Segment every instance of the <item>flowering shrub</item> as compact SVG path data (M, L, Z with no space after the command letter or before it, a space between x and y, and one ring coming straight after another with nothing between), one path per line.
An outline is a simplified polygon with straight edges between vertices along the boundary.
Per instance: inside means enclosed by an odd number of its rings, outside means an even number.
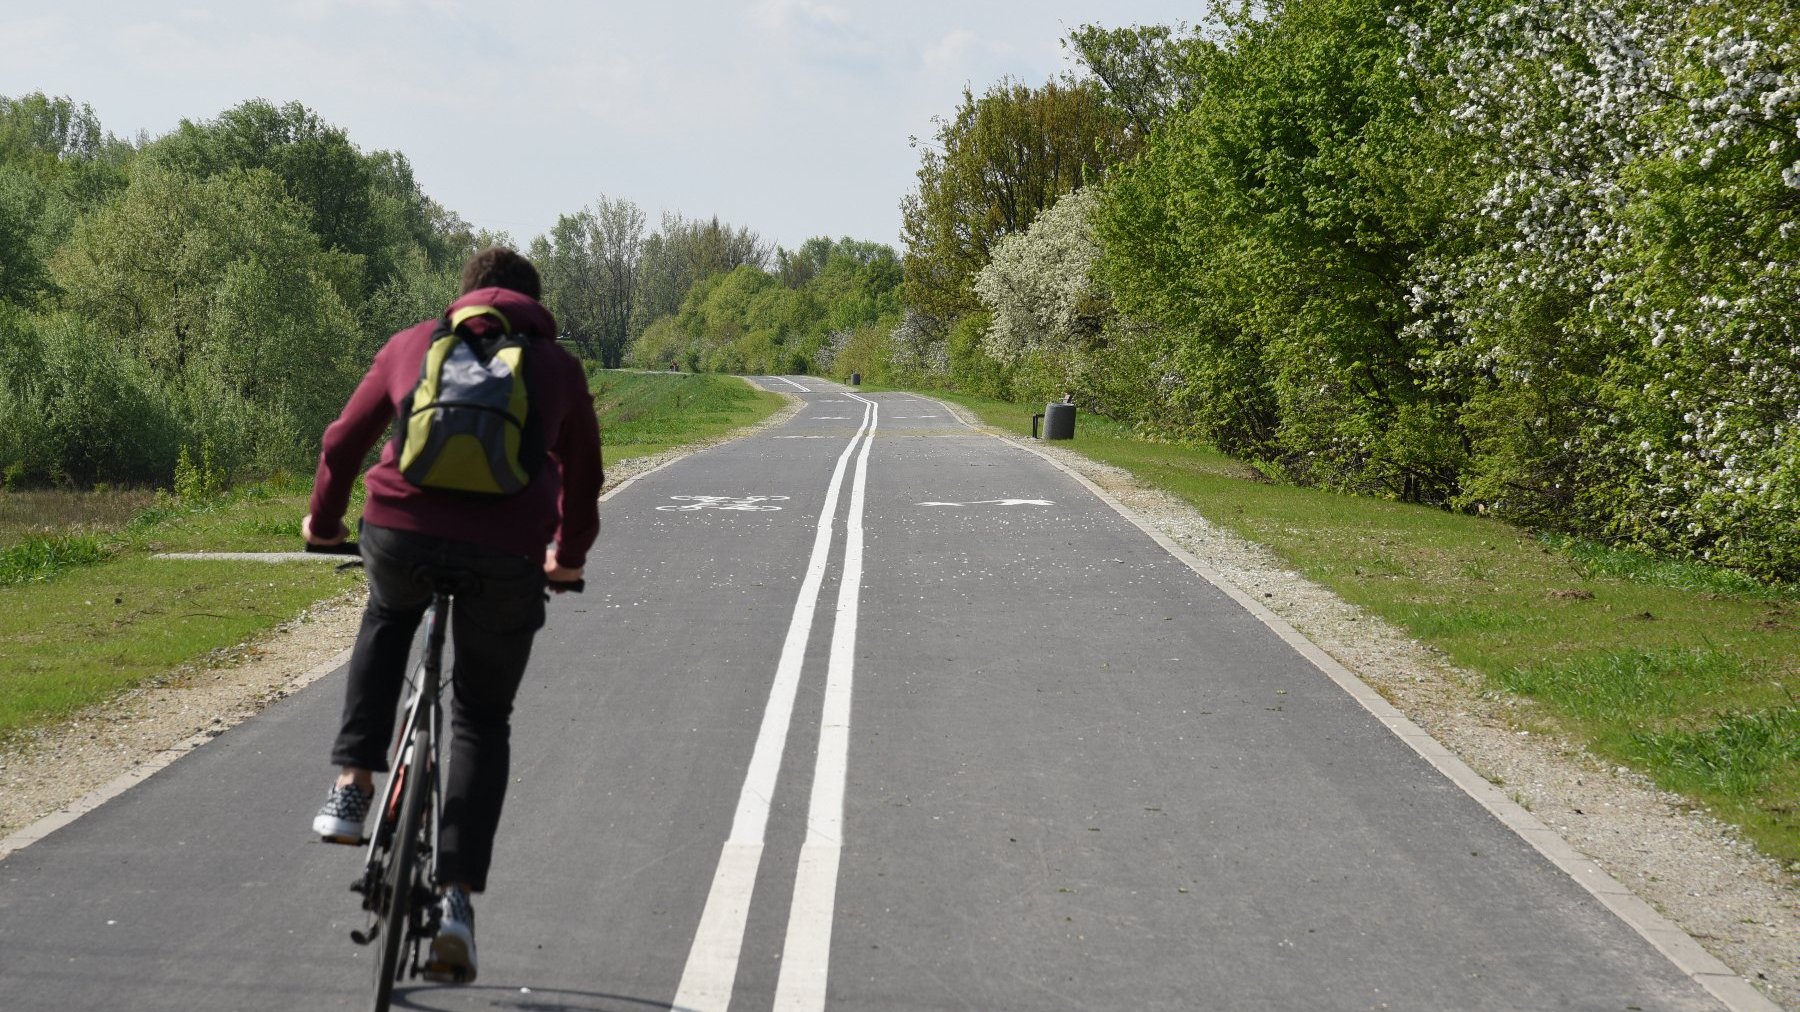
M1573 0L1567 4L1456 4L1433 22L1400 23L1409 43L1407 67L1427 81L1421 111L1440 134L1457 139L1481 184L1444 239L1416 263L1412 333L1438 350L1421 364L1438 385L1456 391L1476 454L1458 501L1789 578L1800 575L1800 325L1793 309L1800 272L1795 216L1800 199L1800 39L1779 5L1743 0L1683 8L1639 0Z

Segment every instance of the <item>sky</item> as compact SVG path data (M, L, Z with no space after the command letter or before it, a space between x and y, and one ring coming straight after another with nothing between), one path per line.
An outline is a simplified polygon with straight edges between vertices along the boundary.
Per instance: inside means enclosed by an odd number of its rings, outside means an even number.
M206 120L249 98L300 102L343 129L360 148L403 151L427 194L478 226L508 232L520 245L601 195L634 201L655 221L663 210L723 219L791 247L816 234L899 243L899 199L914 186L919 154L909 141L934 134L933 117L953 114L965 83L977 91L1007 75L1034 84L1075 67L1060 42L1076 26L1194 22L1204 5L1156 0L912 0L882 3L806 0L583 2L423 0L287 0L281 3L93 0L0 0L0 36L9 42L0 69L0 96L41 91L91 105L105 129L123 137L166 134L182 120Z

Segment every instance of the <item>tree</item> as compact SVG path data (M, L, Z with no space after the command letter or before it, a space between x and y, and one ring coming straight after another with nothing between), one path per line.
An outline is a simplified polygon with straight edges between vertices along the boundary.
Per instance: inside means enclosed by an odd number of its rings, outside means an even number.
M91 108L64 97L52 99L40 92L14 99L0 96L0 302L33 307L56 288L47 263L80 216L105 201L125 185L132 148L103 132Z
M549 235L537 237L530 250L543 276L546 304L564 329L590 357L598 359L606 368L616 368L623 361L638 291L638 276L643 259L645 214L630 201L601 196L594 204L572 215L562 215Z
M1156 126L1172 115L1190 108L1198 99L1204 83L1202 69L1213 42L1184 26L1134 26L1110 29L1087 23L1072 31L1062 43L1103 86L1106 101L1125 117L1135 138L1147 138Z
M718 274L728 273L743 264L763 269L769 261L770 249L757 233L745 227L734 228L715 217L707 221L687 218L677 212L664 212L659 229L644 240L632 332L635 336L661 317L677 313L694 284Z
M1109 108L1097 83L1050 80L1036 89L1009 79L989 87L979 98L965 88L962 104L952 118L939 121L934 143L923 146L916 190L902 201L905 299L930 330L930 321L948 321L981 308L972 288L974 277L1001 236L1022 231L1059 196L1093 179L1128 155L1130 143L1121 117Z
M1206 84L1189 110L1171 115L1156 128L1142 156L1110 177L1093 226L1105 252L1095 270L1126 316L1162 327L1178 338L1167 363L1170 405L1191 405L1193 427L1225 450L1262 459L1299 481L1417 501L1444 503L1454 496L1463 453L1448 398L1413 369L1429 343L1408 329L1412 258L1436 234L1447 211L1440 148L1420 132L1412 105L1418 86L1399 66L1407 50L1390 5L1377 0L1298 0L1226 19L1214 44L1194 50L1193 73Z
M82 221L54 264L64 303L113 348L138 360L174 395L188 431L212 442L226 466L299 465L360 375L358 330L346 296L358 287L358 258L321 247L304 206L288 197L280 180L267 170L233 171L204 179L153 165L140 164L125 194Z

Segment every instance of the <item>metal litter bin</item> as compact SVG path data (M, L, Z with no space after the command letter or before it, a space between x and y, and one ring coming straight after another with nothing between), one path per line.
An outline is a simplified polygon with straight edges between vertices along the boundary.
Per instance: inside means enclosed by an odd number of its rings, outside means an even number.
M1067 403L1048 403L1043 416L1043 438L1047 440L1060 440L1073 439L1075 432L1075 406Z

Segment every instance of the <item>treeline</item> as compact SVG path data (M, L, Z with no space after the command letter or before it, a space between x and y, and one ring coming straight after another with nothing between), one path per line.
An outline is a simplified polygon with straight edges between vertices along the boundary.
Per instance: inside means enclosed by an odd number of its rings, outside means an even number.
M1033 87L1006 80L965 98L923 150L916 191L904 200L904 320L888 334L869 374L1027 400L1072 393L1084 408L1132 422L1150 434L1206 440L1284 480L1506 517L1537 527L1711 560L1773 578L1800 579L1800 25L1777 0L1671 5L1640 0L1400 2L1393 0L1294 0L1214 6L1209 27L1079 28L1066 41L1083 72Z
M531 254L544 271L546 303L570 338L605 367L677 368L719 372L816 372L840 365L851 369L900 320L900 262L892 247L849 239L813 238L791 251L769 245L752 229L665 212L658 229L647 232L647 214L630 200L602 197L581 211L560 216L555 228L531 244Z
M304 107L253 101L148 142L128 143L105 133L90 108L36 94L0 100L0 462L6 485L168 481L182 460L212 476L309 467L320 436L388 332L439 312L454 292L465 255L493 240L422 194L403 155L362 151Z
M127 142L105 133L91 109L64 97L0 97L0 473L6 487L107 483L164 484L181 474L215 488L230 480L311 467L322 434L389 333L440 313L455 296L462 261L480 248L513 240L474 227L423 194L401 153L363 150L304 106L251 101L158 138ZM869 354L899 319L899 260L889 246L815 238L794 251L774 248L750 228L665 212L653 230L644 211L628 200L601 197L525 247L542 270L546 301L575 350L603 364L733 371L816 371Z

